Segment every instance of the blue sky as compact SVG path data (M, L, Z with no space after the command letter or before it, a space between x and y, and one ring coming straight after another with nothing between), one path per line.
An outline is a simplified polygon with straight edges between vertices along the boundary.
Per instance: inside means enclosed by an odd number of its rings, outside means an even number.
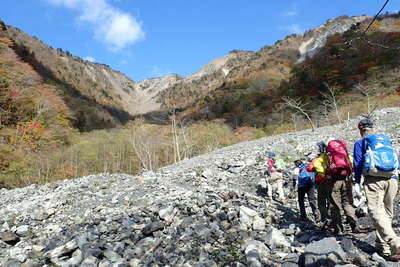
M0 17L6 23L17 27L29 34L37 37L53 47L69 51L73 54L96 62L106 64L126 74L135 81L175 73L185 76L198 70L205 64L216 58L224 56L230 51L236 49L256 51L265 45L269 45L291 33L300 33L320 25L328 19L343 15L374 15L386 1L382 0L297 0L293 1L285 0L276 1L260 0L1 0ZM391 0L384 11L398 11L399 0Z

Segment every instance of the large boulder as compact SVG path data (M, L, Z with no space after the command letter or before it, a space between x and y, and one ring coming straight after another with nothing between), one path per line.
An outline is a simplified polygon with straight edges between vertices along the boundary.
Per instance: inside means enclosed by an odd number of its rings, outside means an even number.
M326 238L321 240L313 242L306 246L304 254L305 262L305 266L310 267L317 267L322 266L333 267L337 265L346 263L346 254L342 248L334 237Z

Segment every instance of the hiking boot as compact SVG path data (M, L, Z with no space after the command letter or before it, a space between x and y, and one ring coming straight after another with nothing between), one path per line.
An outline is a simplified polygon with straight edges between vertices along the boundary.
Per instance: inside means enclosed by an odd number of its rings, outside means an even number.
M337 235L342 235L344 230L343 227L343 226L335 224L333 226L333 233Z
M394 247L394 248L392 247L391 251L391 255L389 257L390 260L393 261L400 261L400 247Z
M387 257L388 259L388 260L397 262L400 261L400 254L394 254L396 255L392 255Z
M284 205L288 204L287 203L287 200L285 199L281 200L279 200L280 203Z
M360 228L359 226L355 225L356 226L351 226L352 232L353 233L362 233L363 232Z

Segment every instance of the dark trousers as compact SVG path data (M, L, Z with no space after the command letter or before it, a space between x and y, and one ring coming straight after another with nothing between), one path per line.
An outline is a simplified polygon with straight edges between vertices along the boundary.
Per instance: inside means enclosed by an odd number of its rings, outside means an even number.
M325 222L324 221L329 218L329 212L328 214L330 202L330 190L329 183L326 181L316 185L317 189L317 193L318 207L319 210L321 215L321 221Z
M307 217L305 205L305 195L307 195L308 201L312 210L313 214L315 214L317 210L317 206L316 201L314 186L304 186L302 187L298 187L298 200L300 212L300 217Z

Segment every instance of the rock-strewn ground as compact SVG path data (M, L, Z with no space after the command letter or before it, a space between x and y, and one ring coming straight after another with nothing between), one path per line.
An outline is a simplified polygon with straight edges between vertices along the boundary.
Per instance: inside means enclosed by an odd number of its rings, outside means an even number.
M0 266L254 266L400 266L395 263L387 261L376 254L372 246L374 237L372 232L362 238L349 235L335 236L331 233L322 231L312 223L297 222L297 199L292 199L286 204L265 200L258 186L264 167L261 155L268 151L274 151L282 155L295 157L301 152L315 150L315 142L333 137L344 139L351 144L358 138L355 119L343 124L318 129L314 132L306 131L270 137L251 142L245 142L163 168L155 172L148 172L136 177L122 174L97 174L73 180L67 180L40 186L34 186L13 190L0 189ZM400 124L400 109L391 108L377 112L378 129L391 136L398 147ZM396 205L395 227L398 227L398 205ZM362 224L370 227L368 218L362 218Z

